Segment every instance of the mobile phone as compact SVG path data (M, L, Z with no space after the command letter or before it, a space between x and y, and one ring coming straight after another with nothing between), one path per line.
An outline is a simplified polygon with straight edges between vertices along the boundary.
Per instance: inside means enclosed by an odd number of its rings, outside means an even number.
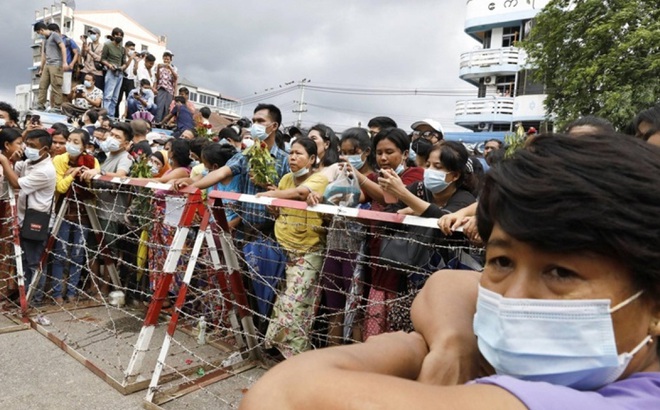
M32 115L30 121L33 124L39 124L40 122L40 115Z

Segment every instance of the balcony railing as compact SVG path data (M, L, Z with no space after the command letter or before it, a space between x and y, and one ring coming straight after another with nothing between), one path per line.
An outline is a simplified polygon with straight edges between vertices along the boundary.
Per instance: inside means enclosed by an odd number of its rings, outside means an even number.
M501 97L499 98L487 98L489 97L471 100L457 101L455 108L455 117L457 121L470 118L472 120L480 122L487 121L498 121L504 116L512 116L514 108L514 98Z
M505 47L507 48L490 49L478 50L461 54L460 65L460 69L463 70L470 69L476 67L486 67L510 65L519 65L521 55L523 54L519 48L515 47Z

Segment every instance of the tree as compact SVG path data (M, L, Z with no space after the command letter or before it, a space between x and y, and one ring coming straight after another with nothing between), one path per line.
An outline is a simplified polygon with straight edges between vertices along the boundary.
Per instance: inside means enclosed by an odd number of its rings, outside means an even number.
M556 115L556 123L560 128L567 123L583 115L596 115L609 120L621 130L628 126L632 119L639 111L651 107L660 100L660 10L657 0L553 0L537 16L529 37L520 44L527 52L534 69L534 78L546 84L546 110Z

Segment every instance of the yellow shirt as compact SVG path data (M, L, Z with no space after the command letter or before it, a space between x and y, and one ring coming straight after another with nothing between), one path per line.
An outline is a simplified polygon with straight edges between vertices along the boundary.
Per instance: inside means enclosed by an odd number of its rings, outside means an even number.
M325 233L321 228L322 224L322 220L319 213L288 208L281 208L279 216L275 223L275 234L279 244L289 251L305 252L313 248L318 248L325 241ZM310 176L300 185L308 188L312 191L318 193L322 196L328 183L327 177L319 173L315 173ZM280 190L285 190L295 188L294 178L292 173L287 173L280 181L278 188Z
M69 162L70 158L68 153L64 153L53 157L52 162L56 172L56 192L61 194L65 194L69 189L74 179L72 175L65 175L67 170L70 168ZM97 159L94 160L95 165L95 169L101 169Z

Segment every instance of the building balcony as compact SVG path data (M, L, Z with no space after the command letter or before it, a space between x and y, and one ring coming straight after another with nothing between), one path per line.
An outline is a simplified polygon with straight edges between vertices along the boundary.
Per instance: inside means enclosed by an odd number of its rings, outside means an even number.
M460 63L459 76L461 79L476 83L482 77L488 76L507 75L513 75L520 70L522 65L526 59L524 51L516 47L504 47L506 48L489 49L485 49L468 52L461 54Z
M457 101L455 108L455 124L470 128L474 128L480 124L507 124L512 122L514 107L514 98L508 97L487 97L470 100Z
M42 21L53 20L60 17L69 18L69 19L73 17L73 9L65 4L62 3L58 4L54 4L49 7L44 7L35 11L35 21ZM59 21L55 21L55 22L59 24Z

